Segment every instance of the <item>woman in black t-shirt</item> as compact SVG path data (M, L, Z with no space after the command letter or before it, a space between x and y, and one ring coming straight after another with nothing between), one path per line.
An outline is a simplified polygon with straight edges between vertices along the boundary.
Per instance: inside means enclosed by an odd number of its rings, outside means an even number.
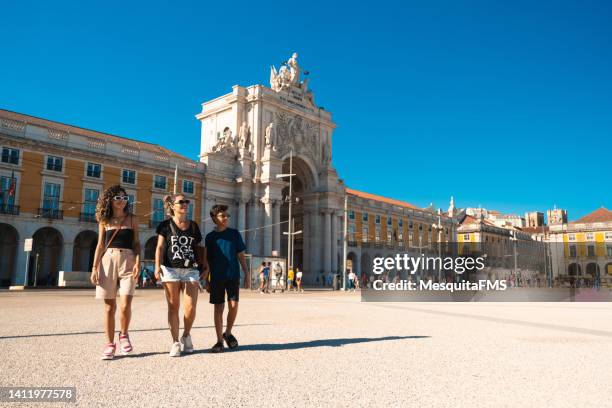
M182 352L193 353L193 345L190 334L195 318L200 276L201 255L200 246L202 236L198 225L187 217L190 201L181 194L165 196L164 203L167 214L172 217L160 223L156 230L158 237L155 258L155 276L159 281L160 277L164 287L168 306L168 320L173 341L170 351L170 357L178 357ZM180 292L184 287L184 332L179 342L179 322Z

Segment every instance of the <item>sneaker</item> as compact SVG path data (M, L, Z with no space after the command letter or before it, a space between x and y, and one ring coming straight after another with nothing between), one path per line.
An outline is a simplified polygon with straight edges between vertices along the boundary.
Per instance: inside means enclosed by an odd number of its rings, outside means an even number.
M180 357L181 355L181 343L179 342L174 342L172 345L169 355L171 357Z
M114 357L116 348L116 344L114 343L108 343L105 347L101 359L104 360L112 360Z
M193 345L190 334L189 336L184 337L186 336L181 337L180 342L182 346L182 351L186 353L193 353L194 349L193 350Z
M128 334L124 334L120 334L119 339L120 347L120 351L122 355L126 355L130 354L133 350Z

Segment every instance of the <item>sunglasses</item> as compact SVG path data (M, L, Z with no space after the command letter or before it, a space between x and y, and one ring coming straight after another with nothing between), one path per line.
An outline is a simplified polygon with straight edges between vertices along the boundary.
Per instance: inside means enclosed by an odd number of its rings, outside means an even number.
M190 204L190 200L186 199L188 200L180 200L174 203L175 205L179 204L177 205L186 205Z
M114 196L113 199L115 201L128 201L129 199L129 197L128 196L124 196L116 195L118 196Z

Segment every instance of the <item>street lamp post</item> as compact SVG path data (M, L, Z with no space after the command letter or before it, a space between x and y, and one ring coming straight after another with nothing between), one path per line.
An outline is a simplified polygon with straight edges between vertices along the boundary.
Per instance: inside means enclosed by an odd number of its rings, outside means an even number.
M289 177L289 185L288 208L288 232L286 233L287 237L287 270L293 266L291 263L293 261L292 256L292 244L291 240L292 236L292 177L297 174L292 173L292 163L293 151L291 148L289 159L289 173L276 175L276 178L280 178Z
M438 253L439 257L438 264L438 282L441 282L441 264L442 260L441 251L442 231L441 216L440 209L438 212L438 221L436 225L436 223L432 224L432 229L437 229L438 233L438 243L437 241L438 249Z
M517 269L517 244L516 231L512 231L512 235L511 235L510 239L513 243L513 247L514 267L514 275L516 283L516 287L520 283L518 278Z

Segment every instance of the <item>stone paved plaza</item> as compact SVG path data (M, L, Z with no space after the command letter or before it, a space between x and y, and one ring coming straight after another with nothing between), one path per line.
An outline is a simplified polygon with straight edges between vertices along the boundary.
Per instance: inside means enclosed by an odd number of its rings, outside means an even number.
M481 303L469 304L447 303L361 303L359 294L313 291L298 295L293 293L262 295L243 291L235 334L242 345L239 351L214 355L206 350L215 342L211 308L206 299L200 302L193 337L196 353L179 358L167 357L171 341L166 322L166 307L161 290L139 290L134 300L131 336L135 350L134 355L104 362L99 359L104 341L102 330L102 303L93 299L93 290L59 291L0 292L1 386L76 386L78 407L269 406L288 407L337 406L346 407L387 406L416 407L610 407L609 386L612 380L612 303Z

